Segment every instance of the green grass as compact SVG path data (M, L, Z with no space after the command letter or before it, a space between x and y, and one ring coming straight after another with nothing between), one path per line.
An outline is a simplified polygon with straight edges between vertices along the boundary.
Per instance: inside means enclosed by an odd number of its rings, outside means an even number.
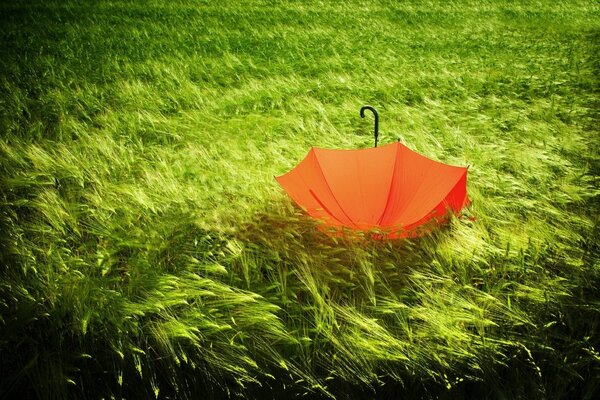
M232 2L216 5L210 2L14 2L0 7L0 398L196 398L301 396L331 398L593 398L600 393L599 98L600 7L594 1L480 1L437 2ZM455 165L470 165L468 190L473 203L464 216L423 238L391 241L327 236L289 200L273 178L298 164L311 146L338 148L371 147L372 119L357 116L362 104L373 104L380 111L381 144L399 139L426 156Z

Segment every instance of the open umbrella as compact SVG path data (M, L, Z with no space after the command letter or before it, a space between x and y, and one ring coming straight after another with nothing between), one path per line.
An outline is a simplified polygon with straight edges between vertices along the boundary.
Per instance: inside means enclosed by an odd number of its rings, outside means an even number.
M366 109L373 112L375 119L375 148L349 150L312 148L301 162L293 169L276 179L295 202L313 217L323 221L327 226L365 231L375 230L383 231L388 238L415 236L419 234L418 228L427 223L439 224L451 213L457 213L470 202L466 192L466 187L468 167L451 166L430 159L413 151L399 142L377 147L378 135L378 114L372 106L363 106L360 111L362 118Z

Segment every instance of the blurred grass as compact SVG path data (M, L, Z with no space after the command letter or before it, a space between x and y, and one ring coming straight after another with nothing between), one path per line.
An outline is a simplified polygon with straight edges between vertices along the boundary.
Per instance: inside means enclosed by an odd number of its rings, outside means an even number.
M598 56L600 9L594 2L360 2L257 1L215 5L208 2L44 2L1 4L0 9L0 269L0 397L79 398L198 398L287 396L360 397L595 398L600 390L598 192ZM468 189L473 202L468 215L421 239L384 242L354 237L327 237L290 202L273 178L294 166L311 146L353 148L370 147L372 122L358 117L358 108L367 102L380 109L383 144L399 139L428 157L458 165L471 164Z

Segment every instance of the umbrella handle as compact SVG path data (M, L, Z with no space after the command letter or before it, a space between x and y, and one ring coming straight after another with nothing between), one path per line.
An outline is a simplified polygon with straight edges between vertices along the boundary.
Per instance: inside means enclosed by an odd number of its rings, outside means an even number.
M373 147L377 147L379 134L378 129L379 122L378 121L378 114L376 110L372 106L368 105L365 105L361 107L360 112L360 117L363 118L365 117L364 112L366 110L371 110L374 115L375 120L374 121L374 128L375 146Z

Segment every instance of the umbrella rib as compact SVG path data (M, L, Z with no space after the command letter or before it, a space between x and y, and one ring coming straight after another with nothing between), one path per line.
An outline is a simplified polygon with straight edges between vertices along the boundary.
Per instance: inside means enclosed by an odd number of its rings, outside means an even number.
M388 196L386 202L386 204L381 215L376 224L380 227L383 220L386 215L386 214L391 203L392 193L392 189L396 175L397 166L398 158L399 158L398 153L400 149L400 145L397 145L396 152L396 157L395 155L393 170L391 179L388 191Z
M313 153L315 157L315 159L319 167L318 170L319 170L328 189L336 203L346 218L357 228L358 228L357 224L350 218L339 202L335 196L327 179L324 173L320 162L316 152L315 152L313 148Z
M425 178L429 172L430 173L432 166L431 164L428 164L424 169L423 177L419 182L410 195L405 203L405 207L398 214L398 215L403 217L403 218L407 217L404 215L407 209L412 203L415 198L424 185L425 179ZM405 225L407 226L410 224L406 223Z
M445 197L444 197L432 208L432 212L430 212L421 218L408 223L407 224L407 229L411 229L413 225L418 225L423 221L425 221L431 219L431 213L441 204L445 201ZM456 181L452 186L448 193L452 192L455 188L459 185L460 181L467 172L466 169L465 171ZM447 216L448 214L448 210L446 207L446 211L440 216L438 216L443 218ZM453 214L456 211L452 210Z
M309 191L309 192L322 208L332 217L341 224L344 225L344 222L337 218L326 206L318 197L311 188Z

